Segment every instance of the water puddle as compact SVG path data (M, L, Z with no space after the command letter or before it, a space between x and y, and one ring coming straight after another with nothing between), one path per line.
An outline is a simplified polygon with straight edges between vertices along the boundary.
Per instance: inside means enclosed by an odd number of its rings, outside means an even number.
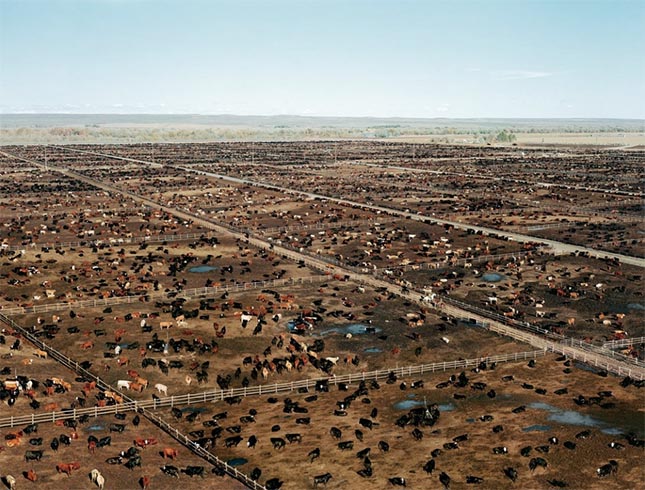
M383 350L377 347L371 347L364 349L365 354L366 353L381 353L382 351Z
M188 269L188 272L195 273L204 273L213 271L218 270L218 267L214 266L202 265L198 266L195 266Z
M380 332L383 330L381 328L363 324L351 324L343 326L335 327L320 331L318 334L322 336L331 334L336 333L344 335L349 334L353 335L370 334L375 334Z
M520 429L524 432L531 432L535 431L544 432L549 431L551 430L551 426L545 425L535 424L537 425L533 425Z
M590 415L583 414L579 412L570 410L564 410L542 402L534 402L527 405L528 407L549 412L547 419L559 423L569 425L591 427L599 428L604 433L612 435L620 435L625 431L600 420Z
M240 466L245 464L249 461L245 458L234 458L232 459L231 459L226 462L229 466L234 467Z
M497 273L486 273L481 276L483 281L488 282L499 282L505 277L501 274Z
M425 406L426 402L413 399L414 395L408 395L409 399L403 400L398 402L393 405L396 410L410 410L414 408L421 407ZM439 404L437 405L440 412L447 412L452 411L456 408L454 404L450 403L446 403L444 404Z
M85 428L86 431L100 431L105 430L105 426L101 425L93 425Z

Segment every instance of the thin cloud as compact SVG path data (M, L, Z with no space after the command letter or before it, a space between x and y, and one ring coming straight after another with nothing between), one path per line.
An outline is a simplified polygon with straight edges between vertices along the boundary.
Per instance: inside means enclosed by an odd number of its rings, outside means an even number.
M491 73L493 79L498 80L524 80L529 79L544 78L549 77L554 75L550 72L537 71L519 70L503 70L501 71L496 71Z

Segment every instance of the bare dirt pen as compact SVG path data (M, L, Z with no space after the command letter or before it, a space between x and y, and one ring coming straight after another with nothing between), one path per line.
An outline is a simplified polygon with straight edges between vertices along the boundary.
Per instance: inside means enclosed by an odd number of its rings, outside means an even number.
M187 431L209 438L213 430L208 421L217 418L215 447L225 460L246 459L241 467L248 471L257 467L268 473L277 466L284 469L285 488L312 488L313 477L329 470L333 475L329 488L385 488L389 477L404 476L410 488L439 488L438 474L443 471L452 478L451 488L467 488L466 475L483 477L482 488L548 488L547 480L566 480L571 488L634 488L640 478L637 462L642 458L642 449L629 446L619 434L642 430L643 412L634 408L641 398L634 387L622 388L616 378L602 378L590 372L574 368L570 374L563 374L563 363L550 356L539 360L533 369L522 363L499 364L494 370L466 373L470 383L462 388L434 386L447 380L453 373L447 372L424 377L424 387L415 389L409 386L418 378L406 379L406 389L401 389L402 378L391 384L379 382L380 389L366 381L367 391L350 403L343 418L333 414L341 402L360 387L357 383L342 391L332 384L328 393L314 392L243 399L238 406L223 403L194 406L197 419L191 424L182 417L175 422ZM414 407L423 407L425 402L439 405L440 417L433 426L419 428L424 436L418 441L411 435L414 426L398 427L396 421ZM604 399L614 408L580 407L572 401L579 395L594 396L600 391L611 391L613 396ZM619 461L618 475L611 479L597 480L596 469L610 459ZM362 478L356 473L365 466L357 453L368 448L374 476ZM527 464L536 456L547 460L548 468L530 471ZM307 409L306 413L285 413L284 408L289 401ZM514 484L502 473L505 467L517 468L519 476ZM469 437L452 449L443 446L464 433ZM239 446L226 448L225 440L240 435ZM437 469L429 475L423 469L424 464L433 459ZM258 411L253 422L239 422L253 410ZM271 438L286 440L285 448L274 447ZM338 442L352 441L353 449L341 450ZM508 454L495 455L492 450L497 447L507 447ZM320 448L320 457L311 462L308 453ZM378 449L379 440L389 444L389 453ZM519 451L526 446L533 447L529 456L523 457ZM609 448L610 442L619 442L626 447L620 450ZM339 440L329 433L332 426L341 430ZM246 446L253 435L258 441L255 449ZM288 443L288 434L299 435L301 440ZM359 423L360 418L374 423L370 429ZM576 435L585 430L591 431L587 439ZM575 449L565 448L565 441L576 443ZM485 383L481 391L473 388L474 383ZM515 376L513 381L502 381L504 376ZM546 389L545 395L536 394L535 389ZM513 413L517 407L525 407L525 412ZM553 393L564 388L569 392L559 395ZM548 443L551 437L557 437L558 443ZM434 457L430 454L437 449L442 453ZM490 389L495 391L495 398L489 398ZM480 419L487 415L492 417L489 422ZM303 418L310 419L308 424L301 423Z

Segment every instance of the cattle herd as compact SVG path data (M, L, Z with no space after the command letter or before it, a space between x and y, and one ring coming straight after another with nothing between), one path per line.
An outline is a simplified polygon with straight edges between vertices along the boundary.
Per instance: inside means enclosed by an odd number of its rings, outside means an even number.
M642 167L645 155L641 149L472 147L352 142L302 142L14 147L0 148L0 462L0 476L5 488L203 488L404 488L638 488L642 481L644 427L642 387L644 373ZM545 339L612 362L604 366L540 347ZM496 322L513 328L510 337L491 327Z

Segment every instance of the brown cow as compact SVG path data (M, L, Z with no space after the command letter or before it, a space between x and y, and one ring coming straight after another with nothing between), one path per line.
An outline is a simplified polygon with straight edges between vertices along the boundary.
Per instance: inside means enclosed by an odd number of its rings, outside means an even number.
M26 479L32 482L36 482L37 480L37 475L33 469L31 469L24 473Z
M145 475L139 479L139 485L141 486L142 490L146 490L149 488L150 482L151 481L149 477Z
M134 445L140 447L144 449L149 445L156 445L158 442L156 438L151 438L147 439L135 439L134 441Z
M178 455L178 451L175 449L169 447L165 447L162 452L163 457L164 459L169 458L174 460Z
M132 390L138 392L142 392L144 388L144 387L142 384L134 382L131 382L130 385L130 390Z
M53 402L45 405L44 406L44 410L47 411L56 411L60 410L60 405L59 407L58 403Z
M65 473L68 477L70 476L72 471L73 471L70 464L59 464L55 466L58 473Z

